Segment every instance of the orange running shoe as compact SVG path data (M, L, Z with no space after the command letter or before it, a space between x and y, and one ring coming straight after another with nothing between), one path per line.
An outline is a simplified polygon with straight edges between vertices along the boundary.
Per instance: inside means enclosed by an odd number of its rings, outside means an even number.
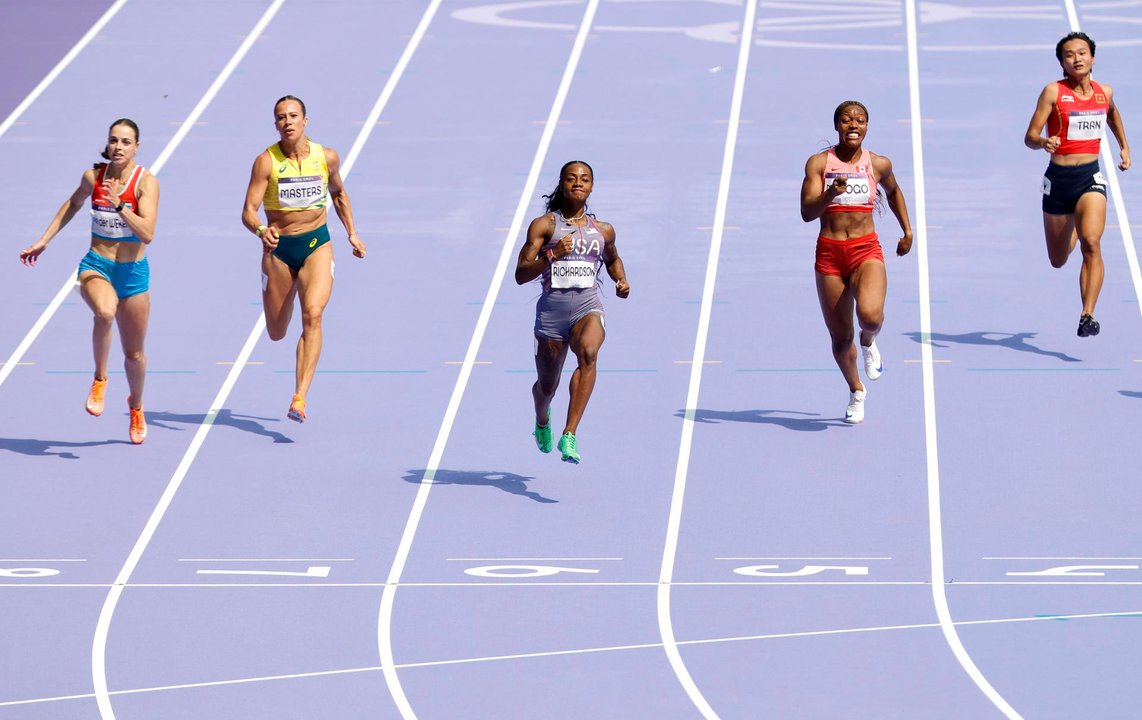
M142 444L146 438L147 434L147 428L143 408L129 408L130 418L130 425L129 432L131 443L137 445ZM129 407L131 403L130 398L128 398Z
M292 399L287 415L288 418L302 424L306 420L305 407L305 399L300 395L295 394Z
M104 400L107 378L101 379L95 378L92 383L86 403L85 408L88 413L94 416L99 416L103 413L105 404Z

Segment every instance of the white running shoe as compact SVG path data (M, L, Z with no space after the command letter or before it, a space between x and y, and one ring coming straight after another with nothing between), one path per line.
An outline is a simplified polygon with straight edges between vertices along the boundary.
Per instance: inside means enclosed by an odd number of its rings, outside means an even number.
M865 373L867 378L874 381L880 377L883 372L883 366L879 350L874 340L868 347L861 346L863 356Z
M845 413L844 422L851 424L858 424L862 422L864 418L864 403L867 393L863 389L850 393L850 400Z

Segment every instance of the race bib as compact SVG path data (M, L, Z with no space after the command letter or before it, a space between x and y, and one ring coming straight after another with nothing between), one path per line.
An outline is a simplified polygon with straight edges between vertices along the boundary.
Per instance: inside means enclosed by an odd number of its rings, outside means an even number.
M324 207L325 187L323 176L316 176L278 178L278 196L279 206L284 209L303 209L318 206Z
M1105 111L1099 110L1091 110L1087 111L1070 111L1067 132L1067 140L1101 140L1106 117Z
M584 289L593 287L596 283L597 271L597 263L586 260L577 260L561 259L552 263L550 270L551 285L552 289Z
M831 204L844 205L865 205L871 203L871 184L868 174L862 173L827 172L824 177L826 187L831 186L835 178L841 177L846 179L846 187L844 193L835 197Z
M91 233L96 237L114 240L133 237L133 232L114 207L100 202L93 204L91 211L92 223ZM126 208L132 207L130 203L125 203Z

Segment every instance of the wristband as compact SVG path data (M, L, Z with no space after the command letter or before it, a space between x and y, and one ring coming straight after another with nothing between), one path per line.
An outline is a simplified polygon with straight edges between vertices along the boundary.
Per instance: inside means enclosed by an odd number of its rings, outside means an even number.
M553 264L555 260L554 250L549 248L545 251L545 255L547 259L549 264Z
M125 207L126 206L124 202L120 199L118 204L115 208L116 213L121 213Z
M266 229L268 229L266 225L259 225L255 231L255 234L260 237L264 233Z

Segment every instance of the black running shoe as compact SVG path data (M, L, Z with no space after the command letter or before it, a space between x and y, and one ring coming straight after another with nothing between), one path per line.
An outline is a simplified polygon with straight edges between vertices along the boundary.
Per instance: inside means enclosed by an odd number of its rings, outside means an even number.
M1080 319L1077 331L1077 335L1080 337L1094 336L1099 334L1100 330L1100 324L1089 314L1083 314Z

